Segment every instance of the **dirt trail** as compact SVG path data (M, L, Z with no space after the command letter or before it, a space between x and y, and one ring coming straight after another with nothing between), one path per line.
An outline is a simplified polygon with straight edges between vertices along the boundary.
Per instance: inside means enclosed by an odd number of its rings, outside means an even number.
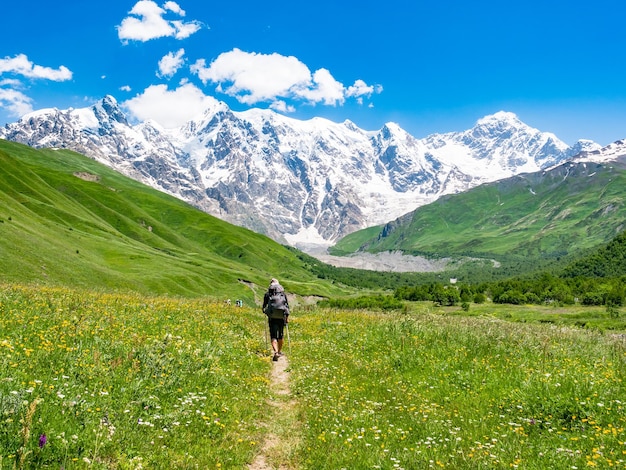
M266 422L261 425L267 428L266 436L259 453L248 467L249 470L293 470L298 467L293 466L295 452L300 442L300 427L297 417L296 402L292 397L290 389L289 362L287 356L283 356L277 361L272 363L272 369L270 377L270 388L271 394L268 400L267 417Z

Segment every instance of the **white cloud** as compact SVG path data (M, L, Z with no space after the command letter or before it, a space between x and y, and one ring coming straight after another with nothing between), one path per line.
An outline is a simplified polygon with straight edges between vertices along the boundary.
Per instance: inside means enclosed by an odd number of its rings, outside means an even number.
M300 83L302 87L311 80L310 70L294 56L287 57L274 53L269 55L243 52L237 48L229 52L222 53L206 68L203 58L196 62L191 68L205 84L210 81L218 84L220 90L228 95L236 97L241 103L252 104L264 101L273 101L278 97L287 97L291 94L290 90Z
M363 105L364 102L363 97L371 97L372 94L379 94L383 91L383 87L380 85L368 85L362 80L358 79L352 86L348 87L346 92L346 96L351 97L355 97L359 105ZM367 107L372 108L373 104L370 103Z
M13 88L18 88L23 86L22 82L16 79L2 79L4 80L0 80L0 86L12 87Z
M174 37L179 40L185 39L193 34L198 31L201 27L199 23L184 23L180 21L172 21L172 23L176 29L176 33Z
M347 96L358 97L365 95L370 96L374 91L374 86L368 86L364 81L359 79L355 81L354 85L348 87L347 92Z
M119 88L120 90L125 92L129 92L131 91L131 87L128 85L124 85Z
M20 117L28 113L33 111L32 103L32 99L19 91L11 88L0 88L0 106L7 109L9 115L15 117Z
M236 48L231 51L220 54L208 67L205 60L201 59L191 66L191 71L199 77L205 85L209 82L216 84L216 91L235 97L240 102L251 105L261 102L270 102L270 108L285 112L291 112L295 109L284 100L300 101L309 104L342 105L347 97L356 97L376 92L376 87L368 86L363 80L357 80L353 86L346 88L342 83L335 79L327 69L321 68L312 74L308 67L294 56L284 56L277 53L265 54L244 52Z
M158 63L159 69L157 76L162 77L171 78L180 68L184 63L183 57L185 53L184 49L180 48L176 53L171 52L164 56Z
M153 85L145 89L143 93L123 103L124 107L136 118L141 121L152 119L165 128L174 128L201 114L208 108L216 105L217 101L213 98L205 95L201 90L191 83L186 83L173 90L168 90L167 85Z
M66 66L61 66L57 69L55 69L34 64L25 54L19 54L14 57L6 57L0 60L0 76L5 74L21 76L30 79L58 81L65 81L72 79L72 73ZM0 81L0 107L5 108L10 116L20 117L25 114L30 113L33 109L33 100L20 90L24 86L22 82L15 78L5 78Z
M281 100L275 100L270 106L270 108L276 111L284 113L291 113L295 112L295 107L291 105L288 105L285 101Z
M322 68L316 71L313 75L312 82L302 89L298 91L298 95L303 97L312 103L322 102L323 104L332 105L343 104L345 100L344 96L345 88L341 83L334 79L328 70Z
M4 73L9 73L21 75L27 78L44 79L55 81L64 81L72 79L72 73L66 66L61 66L57 69L37 65L30 61L25 54L19 54L12 58L6 57L0 60L0 75Z
M172 1L168 1L164 4L164 8L184 17L186 13L176 2Z
M159 7L153 0L139 0L129 12L130 16L124 18L118 28L118 36L121 41L125 43L131 40L142 41L144 42L153 39L164 37L173 37L177 39L183 39L188 37L196 32L203 26L199 21L193 21L185 23L179 20L168 20L163 17L169 11L180 16L185 16L185 13L176 2L170 1L166 2L163 8Z

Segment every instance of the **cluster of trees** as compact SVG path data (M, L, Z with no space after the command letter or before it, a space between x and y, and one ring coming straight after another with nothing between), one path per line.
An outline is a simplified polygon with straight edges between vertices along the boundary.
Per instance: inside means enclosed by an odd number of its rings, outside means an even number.
M626 271L626 231L619 234L610 242L605 246L586 256L568 265L563 271L563 276L568 278L579 277L608 278L616 278L622 276Z
M551 275L545 273L528 278L514 278L491 283L485 286L494 302L515 304L532 303L545 303L556 302L564 304L572 304L578 302L584 305L604 305L610 308L624 305L626 301L626 293L625 288L626 274L626 232L622 232L605 246L588 255L577 260L568 265L557 275Z
M371 309L394 310L402 309L404 305L401 301L394 297L389 295L372 295L370 296L363 296L352 298L341 298L324 300L318 303L319 307L346 309Z
M479 286L464 285L456 286L445 286L440 283L429 283L429 284L410 287L403 287L397 288L394 292L394 297L399 300L420 301L431 301L439 305L446 306L457 305L459 302L464 303L470 302L479 303L483 303L486 299L484 292L485 287Z
M564 278L545 273L535 278L522 279L518 278L473 285L469 284L444 286L443 284L431 283L431 284L397 288L394 292L394 297L401 300L418 301L432 301L440 305L454 305L465 302L483 303L489 296L494 303L521 304L537 304L556 303L564 305L578 303L590 305L623 306L626 302L626 276L615 278L590 278L586 277Z
M556 277L548 274L544 274L535 279L514 279L496 282L489 286L490 293L493 301L499 303L519 304L530 303L538 304L549 303L595 305L620 306L624 305L626 293L624 286L626 276L615 278L600 278L580 277L570 278Z

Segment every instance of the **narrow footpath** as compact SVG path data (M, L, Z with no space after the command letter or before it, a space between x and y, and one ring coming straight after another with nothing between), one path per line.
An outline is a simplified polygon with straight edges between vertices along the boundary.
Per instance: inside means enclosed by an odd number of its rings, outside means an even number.
M268 411L266 420L261 426L266 427L266 434L259 453L248 467L249 470L295 470L295 454L300 442L300 425L297 415L296 402L292 397L290 389L289 360L287 356L283 356L277 361L272 363L272 368L270 378L270 395L267 401L268 405Z

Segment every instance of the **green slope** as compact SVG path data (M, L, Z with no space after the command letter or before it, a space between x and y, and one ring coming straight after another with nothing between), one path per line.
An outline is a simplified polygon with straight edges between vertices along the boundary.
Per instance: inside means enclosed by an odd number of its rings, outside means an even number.
M626 230L617 236L607 244L598 248L591 253L580 258L573 262L564 269L562 275L565 277L574 277L581 276L585 277L610 278L626 277Z
M332 250L337 254L344 254L360 250L372 252L395 250L434 257L465 256L495 259L506 264L524 262L530 267L567 256L574 256L586 250L606 243L624 229L626 218L626 172L622 165L586 164L566 164L550 171L523 175L478 187L464 193L445 197L384 226L354 233L341 240Z
M305 268L294 252L259 234L227 223L198 210L183 202L130 179L86 157L67 150L38 150L0 139L0 281L48 284L87 288L129 290L145 293L171 294L187 296L208 295L254 299L254 293L244 280L264 288L271 277L279 277L290 291L303 295L328 295L338 293L338 288L318 279Z

